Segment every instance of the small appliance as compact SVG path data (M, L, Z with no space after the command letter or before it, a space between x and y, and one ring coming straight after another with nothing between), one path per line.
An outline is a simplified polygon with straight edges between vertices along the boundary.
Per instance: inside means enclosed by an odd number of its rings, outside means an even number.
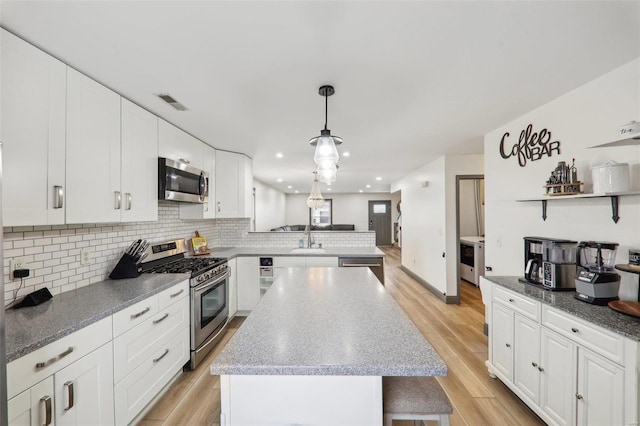
M176 161L166 158L160 157L158 160L158 171L159 175L158 186L158 200L164 200L197 203L204 203L208 202L209 177L207 172L198 169L189 165L184 161Z
M571 252L575 249L576 241L562 239L541 237L524 237L524 282L540 285L549 290L566 290L573 289L573 283L566 282L568 280L572 281L575 275L575 258Z
M605 305L610 301L618 300L618 293L620 282L620 275L616 273L614 264L618 243L606 242L587 241L578 243L576 254L578 267L575 281L576 287L576 293L575 298L588 303L600 305Z

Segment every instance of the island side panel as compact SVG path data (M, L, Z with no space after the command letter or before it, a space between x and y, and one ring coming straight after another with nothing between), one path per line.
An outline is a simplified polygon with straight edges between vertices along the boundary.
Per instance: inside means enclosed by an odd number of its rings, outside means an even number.
M332 425L369 426L373 424L382 424L382 378L378 376L289 376L221 375L221 413L220 426L279 424L328 424Z

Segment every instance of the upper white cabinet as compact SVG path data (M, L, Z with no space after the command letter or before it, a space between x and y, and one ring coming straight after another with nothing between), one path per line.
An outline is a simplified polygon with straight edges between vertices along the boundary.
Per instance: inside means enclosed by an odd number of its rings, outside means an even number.
M188 164L193 167L204 170L203 153L203 143L199 140L173 125L159 118L159 156Z
M216 217L215 212L215 163L216 159L215 149L201 142L203 166L202 170L208 173L208 197L205 203L201 204L187 203L181 203L179 216L183 219L212 219Z
M220 150L216 150L216 167L215 171L216 177L215 181L216 189L215 193L216 199L216 205L215 218L251 218L253 215L253 177L251 160L244 155Z
M3 226L11 226L53 224L63 224L65 220L64 198L65 184L65 121L66 65L4 30L0 29L1 81L1 139L3 143L2 163L3 171Z
M73 69L67 67L67 142L66 146L67 182L67 223L120 222L123 199L121 191L120 106L120 96L112 91Z
M121 218L122 222L141 221L155 221L158 217L158 198L157 194L158 176L158 118L149 112L122 97L121 116L122 184L122 195Z

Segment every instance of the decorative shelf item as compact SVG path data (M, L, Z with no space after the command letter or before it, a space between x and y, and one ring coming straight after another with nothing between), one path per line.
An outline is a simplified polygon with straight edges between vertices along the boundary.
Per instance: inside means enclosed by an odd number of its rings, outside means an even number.
M550 200L560 200L584 198L603 198L607 197L611 199L612 213L612 219L614 223L618 223L619 217L618 213L619 209L619 197L624 196L640 195L640 191L630 191L626 192L606 193L594 193L570 195L566 195L562 197L555 197L545 196L515 200L518 202L542 202L542 217L545 221L547 217L547 202Z
M590 147L591 148L617 147L622 146L631 146L640 144L640 123L633 121L629 123L620 127L619 131L620 135L617 139L605 143Z
M543 185L546 191L546 195L551 196L559 196L576 195L582 193L582 188L583 183L578 181L574 183L567 183L551 184Z
M621 271L633 273L639 276L639 287L637 301L621 301L609 302L608 306L612 309L622 313L636 317L640 317L640 265L630 264L616 264L614 268Z

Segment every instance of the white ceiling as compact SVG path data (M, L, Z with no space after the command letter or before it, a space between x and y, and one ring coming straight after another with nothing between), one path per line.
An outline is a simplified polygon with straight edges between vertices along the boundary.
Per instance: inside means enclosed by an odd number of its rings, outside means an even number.
M333 192L388 191L390 183L443 154L483 153L483 134L633 59L640 56L640 2L514 1L502 2L406 1L5 1L0 2L0 25L215 147L245 153L253 158L255 178L286 192L309 192L314 168L312 147L306 142L318 134L324 123L324 99L317 94L320 84L334 84L337 93L329 99L328 127L346 141L339 150L351 152L351 157L342 159ZM176 112L152 94L167 92L189 108L189 112ZM275 159L275 152L283 152L284 159Z

